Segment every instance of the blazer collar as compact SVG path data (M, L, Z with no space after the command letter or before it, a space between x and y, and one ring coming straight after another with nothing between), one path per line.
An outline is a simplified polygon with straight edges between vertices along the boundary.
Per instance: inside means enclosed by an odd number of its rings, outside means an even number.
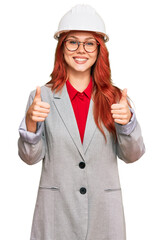
M97 127L94 121L93 112L93 101L91 97L90 102L87 118L83 142L83 145L81 141L79 132L75 116L71 102L71 101L68 94L66 84L64 84L63 88L58 92L57 93L53 92L53 100L56 107L60 115L63 122L64 122L65 126L78 150L84 161L85 159L85 154L93 137L95 130Z

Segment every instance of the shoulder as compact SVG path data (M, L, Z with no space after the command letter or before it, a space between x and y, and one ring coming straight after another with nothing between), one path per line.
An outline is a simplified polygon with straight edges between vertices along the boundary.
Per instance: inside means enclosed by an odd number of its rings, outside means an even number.
M66 84L63 85L62 89L61 89L58 91L56 91L52 90L52 84L46 84L40 87L41 89L41 95L42 99L47 98L45 99L49 98L53 98L57 97L55 98L60 98L61 94L62 96L62 90L65 94L66 88ZM31 91L30 95L31 95L32 98L34 98L36 92L36 88L35 90Z

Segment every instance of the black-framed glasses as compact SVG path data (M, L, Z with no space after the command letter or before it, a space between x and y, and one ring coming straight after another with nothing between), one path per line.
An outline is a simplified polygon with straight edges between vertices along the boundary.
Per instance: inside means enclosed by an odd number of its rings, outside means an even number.
M93 53L97 48L99 44L100 45L101 44L94 39L91 39L84 42L80 42L80 41L73 39L68 39L64 41L65 45L67 49L68 50L72 52L77 50L79 47L81 43L83 43L84 50L89 53Z

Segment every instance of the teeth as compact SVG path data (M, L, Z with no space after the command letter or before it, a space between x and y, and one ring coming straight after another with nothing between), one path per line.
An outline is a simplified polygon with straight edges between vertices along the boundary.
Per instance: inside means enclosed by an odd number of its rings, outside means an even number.
M87 59L75 58L74 57L75 60L80 61L86 61Z

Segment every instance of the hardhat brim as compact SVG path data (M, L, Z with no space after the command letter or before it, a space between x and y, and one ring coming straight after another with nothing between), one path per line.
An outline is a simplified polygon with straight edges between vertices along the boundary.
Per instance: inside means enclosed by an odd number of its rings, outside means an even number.
M104 42L110 41L109 40L109 39L108 35L101 32L94 31L90 30L85 30L74 29L70 30L63 30L55 32L54 37L54 39L58 40L61 34L66 32L75 31L84 31L88 32L86 31L93 32L94 32L98 34L103 36L104 40Z

